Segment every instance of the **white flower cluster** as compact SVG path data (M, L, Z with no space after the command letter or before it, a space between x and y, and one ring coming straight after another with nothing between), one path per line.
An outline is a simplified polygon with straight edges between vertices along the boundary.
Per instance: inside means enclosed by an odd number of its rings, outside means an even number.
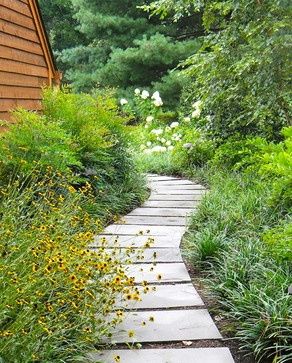
M120 102L121 106L123 106L127 104L128 104L128 100L124 98L123 98L119 100L121 101Z
M192 113L192 118L199 118L201 114L202 110L203 103L201 103L203 102L199 100L197 101L192 105L194 109L194 111Z
M151 99L153 102L154 106L159 107L163 105L163 101L162 100L159 92L157 91L155 92L154 92L151 98ZM136 96L140 96L141 98L145 100L149 98L150 97L150 93L146 90L141 91L139 88L136 88L134 92Z
M155 92L154 92L151 98L153 100L153 104L157 107L159 107L163 105L163 101L162 100L159 92L157 91Z

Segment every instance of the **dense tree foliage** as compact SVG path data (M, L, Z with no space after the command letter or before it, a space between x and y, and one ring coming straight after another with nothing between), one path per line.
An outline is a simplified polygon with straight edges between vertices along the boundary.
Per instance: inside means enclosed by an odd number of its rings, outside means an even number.
M289 55L288 48L289 2L269 0L265 1L246 0L242 1L232 0L219 1L207 0L203 1L193 0L182 1L162 0L153 3L145 8L164 18L170 14L176 19L180 18L182 13L191 13L195 11L202 13L203 24L207 34L200 51L189 58L186 64L188 68L188 74L192 76L193 81L185 96L185 100L188 105L192 98L200 98L204 103L205 118L201 124L216 137L225 138L238 132L242 135L258 134L271 138L277 138L282 127L289 123L289 104L291 100L289 96Z
M185 77L180 76L178 72L169 75L169 72L198 49L198 43L195 37L197 33L202 31L200 14L183 17L176 23L170 18L162 23L158 17L151 17L138 6L144 3L140 0L121 2L117 0L109 2L102 0L54 0L49 3L42 1L41 3L45 17L53 41L54 49L63 51L58 53L58 60L65 71L66 80L70 81L75 89L79 91L89 91L93 88L103 86L115 87L125 90L140 87L150 87L155 83L156 87L160 86L167 96L172 94L171 88L173 87L179 92L169 100L175 102L185 81Z

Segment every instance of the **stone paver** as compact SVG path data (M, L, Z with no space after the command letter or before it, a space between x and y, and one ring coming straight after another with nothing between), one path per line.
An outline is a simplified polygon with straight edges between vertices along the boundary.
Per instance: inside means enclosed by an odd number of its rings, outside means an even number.
M186 224L186 218L184 217L166 217L144 216L132 216L128 215L122 219L125 224L137 225L141 225L154 226L154 225L161 226L185 226Z
M146 216L167 217L185 217L188 215L192 214L192 211L189 210L189 208L148 208L144 207L142 208L137 208L127 215L130 216Z
M233 359L228 348L186 348L184 349L152 349L130 350L116 350L103 352L102 354L92 353L89 355L91 362L95 363L101 361L104 363L116 363L115 357L119 356L121 363L194 363L234 363Z
M100 235L95 237L95 242L90 245L90 247L103 247L102 241L106 238L106 243L105 247L116 247L118 246L126 248L129 247L143 247L149 239L150 237L146 235L145 236L127 235L121 235L117 237L116 235ZM153 242L151 242L151 247L160 248L179 248L181 241L181 237L179 234L175 236L153 236Z
M178 192L177 188L166 188L162 187L162 188L153 189L152 194L150 195L156 196L157 194L164 195L174 195L178 193ZM190 190L180 190L179 193L181 195L200 195L206 193L202 190L197 189L194 189Z
M157 263L157 265L153 266L150 264L138 264L140 265L135 264L130 266L127 270L127 275L130 277L134 277L136 283L141 283L146 280L149 283L157 283L180 282L190 282L191 280L187 270L184 263L169 263L167 264Z
M190 341L198 341L206 345L205 340L221 340L222 337L194 286L181 256L179 248L181 240L185 232L187 219L204 196L206 191L202 186L189 181L167 176L159 176L152 174L148 177L148 184L151 189L150 199L144 203L142 207L136 209L117 223L107 227L101 235L97 236L91 247L98 252L100 246L113 250L127 260L131 259L131 265L125 267L127 276L135 278L135 288L141 292L142 301L125 301L121 295L116 302L116 309L125 309L125 320L113 329L111 340L104 343L117 343L130 345L134 343L159 343L164 349L114 350L90 354L91 362L115 363L117 361L124 363L235 363L228 348L206 348L166 349L173 342ZM108 319L116 319L116 313L112 313Z
M198 203L199 205L199 200L197 201L171 201L173 200L167 201L161 201L153 200L149 200L143 204L142 207L151 208L187 208L193 210Z
M185 227L173 226L153 226L137 225L116 224L109 226L105 229L104 234L123 235L138 235L142 233L146 236L178 236L176 235L182 236L185 231Z
M129 248L114 247L105 249L110 253L114 250L116 255L122 259L126 259L125 258L129 259L134 263L153 263L154 261L158 263L182 263L183 261L181 253L179 248L149 248L145 249L141 248L133 248L134 253L129 253ZM98 252L99 248L96 248L97 253Z
M140 293L141 291L142 301L122 301L118 303L118 305L131 310L138 309L162 309L184 307L194 307L205 306L202 300L192 284L188 282L187 284L161 285L148 285L149 292L143 293L145 287L139 287Z
M173 191L177 192L178 188L181 194L182 191L191 191L190 193L191 195L192 191L205 191L205 189L203 186L199 185L180 185L179 187L176 185L163 185L161 186L158 182L157 184L153 186L153 191L160 191L164 192Z
M155 193L151 194L149 199L147 200L153 201L151 200L162 201L194 201L201 200L203 197L203 193L197 194L188 195L182 194L153 194Z
M151 186L157 186L155 185L162 186L175 186L179 187L182 185L200 185L188 180L184 180L178 179L177 180L161 181L150 181L147 183Z
M138 342L171 342L188 340L215 339L221 339L222 337L209 314L207 310L203 309L199 309L197 310L182 310L130 312L126 314L125 320L114 329L111 341L115 343ZM134 331L134 336L130 338L129 336L129 332ZM116 314L111 314L112 318L116 318Z

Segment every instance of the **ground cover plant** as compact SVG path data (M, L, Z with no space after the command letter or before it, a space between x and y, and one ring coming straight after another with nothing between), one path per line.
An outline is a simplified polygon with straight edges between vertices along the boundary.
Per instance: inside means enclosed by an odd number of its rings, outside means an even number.
M126 150L127 138L123 125L124 121L116 113L109 100L95 100L86 96L76 96L58 91L48 91L45 97L46 112L43 116L25 111L18 111L16 115L18 122L2 135L0 141L1 154L0 163L0 228L1 280L0 314L1 328L0 357L2 362L70 362L85 361L85 354L110 335L110 328L124 316L120 310L111 324L107 318L114 309L115 300L118 295L130 300L140 298L132 287L133 281L127 277L125 269L132 252L127 250L127 256L119 256L105 249L94 251L87 248L92 243L94 234L101 232L106 221L114 220L130 206L138 203L144 195L143 183L133 183L139 179L129 155ZM62 113L56 114L58 108L53 106L54 101L57 106L62 105ZM85 102L89 103L87 108L76 108ZM87 137L88 131L84 133L83 127L91 130Z

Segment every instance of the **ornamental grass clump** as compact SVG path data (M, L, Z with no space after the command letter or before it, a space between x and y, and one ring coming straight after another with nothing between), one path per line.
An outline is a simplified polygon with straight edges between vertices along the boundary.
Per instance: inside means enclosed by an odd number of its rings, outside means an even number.
M33 179L25 186L19 181L12 182L5 188L1 188L0 201L0 233L1 273L0 286L1 290L0 305L0 357L5 362L76 362L90 349L110 335L110 329L121 320L121 315L111 321L107 317L114 309L116 296L138 295L133 287L133 279L128 278L125 271L127 260L121 260L121 256L103 248L96 250L88 249L88 245L92 243L94 234L100 232L102 226L99 220L95 219L82 209L83 204L94 197L91 193L89 186L78 191L60 177L57 178L48 171L46 179Z

